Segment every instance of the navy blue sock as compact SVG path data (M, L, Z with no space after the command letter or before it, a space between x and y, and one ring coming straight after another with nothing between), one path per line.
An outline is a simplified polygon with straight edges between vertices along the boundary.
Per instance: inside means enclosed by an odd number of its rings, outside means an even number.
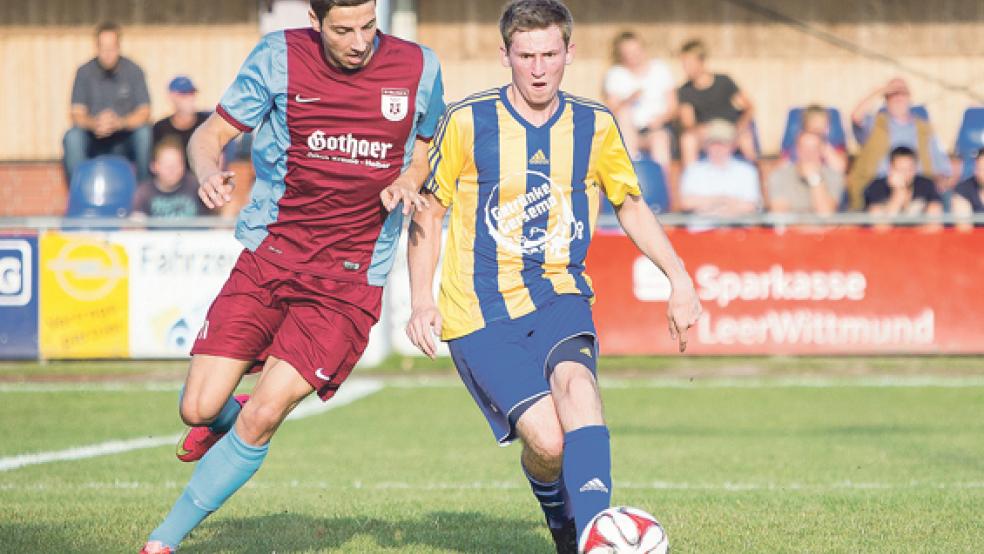
M533 492L542 509L549 527L553 529L560 529L574 519L571 510L571 504L568 499L563 485L562 476L553 482L543 483L532 476L523 465L523 470L531 486Z
M611 464L610 439L607 427L603 425L581 427L564 435L563 480L572 505L578 538L593 517L610 506L612 484L611 479Z
M149 541L159 541L175 550L184 538L207 516L218 509L224 502L253 476L262 463L268 451L269 443L262 446L252 446L242 441L233 428L207 452L197 465L190 481L168 515L159 527L152 532Z

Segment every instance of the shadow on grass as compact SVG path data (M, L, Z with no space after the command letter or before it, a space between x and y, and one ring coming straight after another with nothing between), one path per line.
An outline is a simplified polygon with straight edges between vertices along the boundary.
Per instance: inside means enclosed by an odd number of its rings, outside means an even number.
M441 512L428 513L414 518L384 520L368 517L336 517L318 518L307 515L284 513L256 517L207 521L182 544L181 552L190 554L221 551L281 553L319 551L341 548L354 538L363 539L360 546L347 546L345 552L369 552L385 549L396 551L411 548L468 553L519 553L554 552L554 546L540 526L527 520L495 517L475 512Z

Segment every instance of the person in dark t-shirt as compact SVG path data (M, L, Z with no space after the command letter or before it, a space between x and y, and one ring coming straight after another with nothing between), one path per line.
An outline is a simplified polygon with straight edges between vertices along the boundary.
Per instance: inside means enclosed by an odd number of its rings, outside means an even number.
M908 147L901 146L891 150L889 170L885 177L873 180L864 191L865 210L872 215L918 215L939 216L943 214L942 199L933 181L923 176L917 174L917 160L915 151ZM932 224L931 228L939 225Z
M976 153L974 172L970 177L956 185L952 199L952 213L958 218L957 227L962 230L968 230L974 226L966 221L960 221L960 219L968 219L973 214L984 214L984 147Z
M155 147L164 139L169 136L177 136L185 150L195 129L207 119L210 113L206 111L200 111L196 110L197 89L189 77L181 75L176 77L171 80L168 87L169 97L175 111L171 115L156 122L153 127L153 143Z
M134 195L133 214L137 217L147 216L154 217L194 217L208 214L208 211L198 196L198 182L186 167L185 150L177 136L167 136L155 147L151 168L153 178L140 184Z
M758 158L751 126L754 109L753 103L728 75L712 73L706 69L707 48L701 40L695 39L685 43L681 49L680 58L688 81L678 89L679 114L682 131L680 140L681 158L685 166L696 160L700 154L701 135L704 124L711 120L722 119L736 125L738 149L746 160L753 162Z
M138 179L143 180L149 177L148 168L151 149L151 130L149 125L150 101L143 71L137 64L120 54L121 28L113 23L103 23L96 29L96 44L97 56L81 66L76 73L71 96L71 114L72 128L67 131L63 139L64 153L64 168L68 184L76 168L88 159L104 154L117 154L125 156L135 165Z

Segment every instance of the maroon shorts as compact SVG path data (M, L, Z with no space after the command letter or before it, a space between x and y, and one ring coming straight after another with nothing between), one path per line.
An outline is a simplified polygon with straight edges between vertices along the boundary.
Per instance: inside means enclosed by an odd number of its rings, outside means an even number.
M260 367L269 355L290 363L315 389L323 401L329 399L348 376L366 348L371 327L379 318L382 288L360 283L344 282L286 270L244 249L226 283L210 307L203 325L191 350L191 355L202 354L256 362Z

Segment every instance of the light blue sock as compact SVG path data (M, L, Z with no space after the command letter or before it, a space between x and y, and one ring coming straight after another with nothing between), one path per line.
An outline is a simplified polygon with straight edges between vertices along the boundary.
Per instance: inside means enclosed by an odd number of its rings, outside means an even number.
M591 519L600 512L610 507L612 483L611 478L611 464L610 439L607 427L603 425L581 427L564 435L563 480L572 506L576 528L579 538Z
M252 446L242 441L233 428L207 452L197 465L189 483L162 524L150 534L149 541L160 541L174 549L207 516L218 509L225 501L248 481L259 468L267 454L269 443L262 446Z
M232 428L241 410L241 405L237 402L233 396L230 396L218 415L211 425L209 425L210 430L217 433L226 433Z
M241 405L235 400L234 396L230 396L213 423L209 425L209 429L217 433L226 433L232 428L241 410ZM179 396L179 401L178 405L180 410L186 388L182 386Z

